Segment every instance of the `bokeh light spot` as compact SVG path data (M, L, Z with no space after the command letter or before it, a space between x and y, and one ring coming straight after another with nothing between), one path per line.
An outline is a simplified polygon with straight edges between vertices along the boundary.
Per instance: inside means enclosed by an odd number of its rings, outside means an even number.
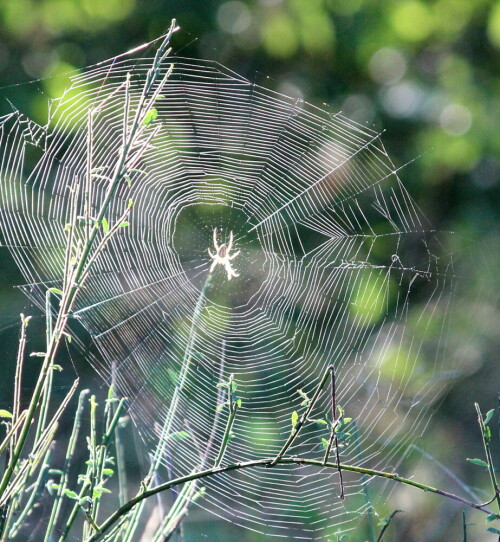
M235 0L227 2L221 5L217 13L217 21L220 28L224 31L231 34L239 34L248 29L252 21L252 15L250 9L243 2Z
M391 17L391 21L393 28L398 35L403 39L410 42L418 42L427 38L433 30L434 23L431 11L424 3L415 0L397 3Z
M453 136L460 136L466 133L470 128L472 124L472 116L469 109L459 104L450 104L443 109L440 115L439 120L441 126L446 133Z
M368 69L373 80L381 84L392 84L397 82L405 75L407 68L406 60L402 53L396 49L387 47L383 47L374 53L369 62Z
M271 56L284 58L292 56L297 51L298 45L298 37L295 31L292 19L286 13L276 13L265 20L263 28L263 45L267 51Z
M492 8L488 18L487 29L487 34L490 41L494 46L500 49L500 2L496 2Z

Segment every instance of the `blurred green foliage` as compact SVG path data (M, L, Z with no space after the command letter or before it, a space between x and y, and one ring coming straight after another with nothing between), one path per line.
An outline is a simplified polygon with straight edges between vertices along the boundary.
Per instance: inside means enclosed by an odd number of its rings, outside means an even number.
M493 300L489 308L485 303L475 316L487 323L475 322L481 333L469 346L473 348L476 362L467 381L460 381L441 409L430 446L445 463L452 443L468 441L474 429L473 400L484 400L488 409L498 389L500 378L493 339L499 318L491 270L497 268L500 256L490 249L492 232L498 229L500 192L500 133L494 121L500 110L500 1L485 0L105 0L0 0L0 90L14 105L41 123L46 121L47 99L59 97L67 86L69 72L119 54L163 33L174 16L183 30L174 39L174 50L181 55L217 60L259 84L336 111L341 109L347 117L387 131L383 139L397 166L418 158L400 173L405 184L438 229L457 232L443 251L463 250L464 242L470 246L478 263L487 255L490 274L483 277L474 266L461 298L464 309L464 328L470 321L465 313L486 280L487 286L483 294ZM23 281L11 264L6 249L1 249L2 310L0 328L6 338L2 353L14 359L15 338L9 325L23 306L22 296L12 291L11 285ZM426 518L396 519L408 527L400 532L401 540L443 540L443 528L435 518L436 510L430 504ZM385 299L365 297L353 299L353 315L371 311L375 319L379 318ZM258 534L234 532L234 539L249 541L263 540ZM189 540L205 540L198 534L212 528L188 529ZM392 365L389 351L385 370L398 373L406 368ZM461 476L466 476L471 466L456 464ZM0 113L10 112L9 101L1 100ZM462 454L474 457L478 454L472 451ZM380 279L367 276L367 281Z

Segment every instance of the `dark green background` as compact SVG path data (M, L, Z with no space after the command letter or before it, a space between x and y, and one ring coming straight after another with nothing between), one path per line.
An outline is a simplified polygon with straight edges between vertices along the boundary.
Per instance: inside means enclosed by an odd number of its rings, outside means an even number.
M67 83L67 72L121 53L165 32L173 16L183 29L173 38L174 53L218 61L256 83L334 110L379 130L385 129L384 141L397 167L413 160L401 173L402 181L438 230L455 232L444 245L443 252L455 251L462 262L458 316L448 340L457 341L457 356L463 363L463 373L437 410L422 443L426 450L471 486L487 488L487 478L480 468L466 463L465 458L480 456L481 450L473 403L479 401L484 411L495 406L500 386L497 337L499 328L498 291L499 242L497 232L499 216L500 132L497 127L500 110L500 2L481 0L254 0L225 2L193 0L0 0L0 96L5 96L22 111L43 124L47 98L59 96ZM394 540L432 541L458 539L461 527L460 508L414 491L399 490L395 504L407 510L391 528ZM18 312L34 312L22 294L11 287L22 282L6 250L0 247L0 348L4 367L14 362ZM186 540L262 540L257 536L218 522L219 531L198 522L188 526ZM426 461L431 463L443 487L452 481L434 460L423 460L419 473L426 475ZM472 540L486 540L483 517L477 516ZM0 388L0 406L8 405L9 382L5 377ZM42 325L40 317L34 321L30 348L35 349L35 335ZM82 372L88 386L97 385L91 372ZM0 100L1 114L9 112L8 101Z

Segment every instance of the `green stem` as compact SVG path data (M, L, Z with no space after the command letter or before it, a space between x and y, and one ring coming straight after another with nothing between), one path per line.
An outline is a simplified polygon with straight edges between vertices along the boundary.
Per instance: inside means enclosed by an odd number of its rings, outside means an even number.
M150 468L143 484L148 490L151 486L155 473L158 469L164 456L165 450L182 393L188 376L192 358L192 352L196 336L196 332L202 314L202 310L206 299L206 292L210 285L213 276L209 272L197 301L195 308L189 337L189 341L185 351L178 379L161 433ZM129 523L123 539L124 542L129 542L132 538L138 523L139 516L142 512L142 504L135 509Z
M477 413L478 417L478 421L482 437L483 444L488 465L488 469L490 476L491 483L496 497L495 499L500 513L500 489L496 478L494 465L490 447L491 431L485 424L479 405L475 402L475 406Z
M317 387L313 396L310 401L306 410L299 420L292 429L291 433L282 448L269 466L274 466L279 462L293 443L309 416L316 403L325 384L333 369L330 365L325 371L320 382Z
M99 526L100 533L93 534L86 542L96 542L100 536L109 530L114 524L118 520L138 504L150 497L184 483L227 472L249 468L260 467L270 467L274 465L275 458L267 458L263 459L210 468L184 476L145 490L118 509ZM490 511L485 504L478 504L446 491L409 479L399 476L398 474L346 464L341 464L340 469L373 477L379 477L391 480L454 500L489 515ZM305 458L283 457L279 460L279 464L292 464L316 466L320 468L328 467L337 470L339 465L330 462L323 466L323 460L314 460Z
M63 501L62 497L67 486L69 473L76 447L78 436L81 426L81 421L84 405L84 400L89 391L90 390L83 390L80 394L74 422L67 449L65 462L54 502L45 535L44 542L49 542L52 537L52 533L54 528L57 523Z

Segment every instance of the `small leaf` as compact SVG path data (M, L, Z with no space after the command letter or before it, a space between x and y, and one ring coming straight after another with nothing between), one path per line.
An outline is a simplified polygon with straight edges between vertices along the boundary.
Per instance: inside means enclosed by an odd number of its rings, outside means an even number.
M119 224L118 227L120 228L129 226L129 222L123 222Z
M321 440L323 448L326 448L328 445L328 440L324 438L321 439Z
M309 420L323 425L328 425L328 422L326 420L322 419L312 419L314 420Z
M13 416L13 414L6 410L2 409L0 409L0 418L12 418Z
M490 465L486 462L480 459L474 458L475 459L467 458L466 459L467 461L474 464L479 466L488 468L489 466Z
M57 365L51 365L50 369L60 372L64 371L63 370L62 366L55 364Z
M68 498L75 500L78 500L79 498L78 494L75 492L71 490L65 488L64 493Z
M174 432L169 438L176 440L182 440L190 437L190 435L188 432L184 431L177 431L179 432Z
M48 472L49 474L53 474L62 475L63 473L63 471L59 469L49 469Z
M491 514L487 516L486 521L487 522L495 521L496 520L500 519L500 515L495 514Z
M48 289L50 290L48 291L55 293L59 295L63 295L63 291L57 288L53 287Z
M131 208L132 207L134 202L133 201L132 199L129 199L128 204L128 208Z
M492 409L488 411L484 420L484 424L487 425L491 420L494 414L495 410L493 409Z
M309 401L309 396L308 398L307 394L300 389L298 389L297 392L304 400Z
M46 355L46 353L44 352L32 352L31 354L30 352L30 357L45 357Z
M114 470L110 468L104 468L103 471L102 471L105 476L112 476L114 474Z
M293 428L294 428L298 422L299 416L297 412L298 411L294 411L291 416L292 429Z
M491 527L487 529L487 531L492 533L500 535L500 530L496 529L492 527Z
M100 486L97 488L95 489L97 489L102 493L111 494L112 492L112 491L104 487Z
M105 234L109 233L109 226L108 222L106 218L102 218L101 222L102 224L103 230Z
M158 110L156 109L150 109L145 115L142 124L145 125L149 125L152 121L156 119L158 115Z
M242 404L242 400L241 399L237 399L236 404L238 408L240 408Z

